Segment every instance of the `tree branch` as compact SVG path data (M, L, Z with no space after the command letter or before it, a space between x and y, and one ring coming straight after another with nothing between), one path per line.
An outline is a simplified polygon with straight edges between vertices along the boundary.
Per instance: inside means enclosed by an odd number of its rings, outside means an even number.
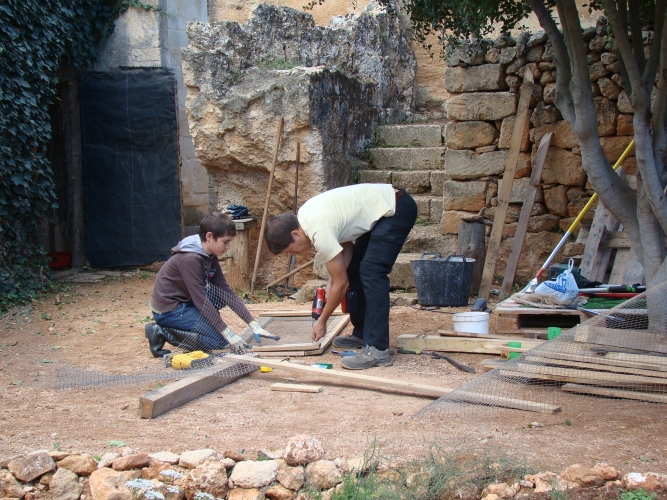
M639 8L639 1L630 1L628 12L628 17L631 36L631 42L633 51L638 67L640 73L644 72L646 64L646 59L644 54L641 22Z
M545 31L553 48L557 76L556 81L556 96L559 110L565 119L570 123L574 123L575 119L575 114L572 96L569 89L569 85L572 78L569 55L563 37L549 11L541 0L529 0L529 5L536 15L540 24Z
M628 95L632 94L635 84L641 80L641 75L635 58L627 36L627 30L613 0L604 0L604 5L611 24L619 53L622 58L629 77L628 80L630 87L627 91Z
M646 185L640 175L637 178L637 216L639 235L630 234L631 241L639 243L633 247L644 267L646 283L651 282L656 273L665 260L665 256L663 231L655 215L645 190Z
M663 46L664 40L663 28L666 23L667 0L657 0L655 11L655 21L653 41L649 55L648 62L644 70L643 81L652 83L655 79L656 71L658 70L661 63L661 58L665 51ZM660 37L660 42L656 43L659 35Z
M650 60L656 50L656 46L660 46L660 54L659 75L657 83L658 91L653 105L651 121L651 126L653 134L653 152L654 160L664 188L666 183L665 176L665 168L667 140L666 134L667 106L667 10L663 7L662 20L656 19L656 26L661 23L661 32L655 31L653 44ZM658 32L660 34L659 43L657 36Z

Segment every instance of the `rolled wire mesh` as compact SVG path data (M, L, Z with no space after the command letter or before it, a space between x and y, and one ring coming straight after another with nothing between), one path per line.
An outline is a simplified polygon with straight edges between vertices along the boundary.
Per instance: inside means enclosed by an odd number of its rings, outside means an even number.
M256 344L252 329L228 305L241 302L237 296L211 283L206 286L209 300L190 331L167 327L170 340L163 348L172 352L161 358L145 358L145 361L130 363L120 355L109 352L108 356L116 359L112 369L94 369L90 366L79 366L77 360L69 359L51 352L49 363L40 367L45 376L33 381L37 386L67 389L82 387L102 387L139 384L148 382L178 379L190 376L216 376L226 378L235 378L257 370L257 365L225 359L229 351L228 344L217 330L212 331L212 327L205 317L211 314L219 315L225 324L248 344L249 350L234 351L238 354L249 354L251 345ZM20 351L20 345L17 341L15 356L21 358L21 362L33 363L39 366L39 360L26 360ZM141 347L148 354L149 348L147 339L142 339ZM210 340L213 336L218 336L218 343L212 350ZM204 355L195 356L192 351L202 351ZM203 342L204 333L208 334L209 342ZM179 354L187 357L178 358ZM12 349L11 341L8 348Z
M558 336L522 353L518 357L499 363L497 367L458 388L423 408L417 415L430 417L440 413L475 419L490 411L496 412L501 408L551 413L567 409L575 411L599 411L603 407L617 411L637 412L637 405L663 412L664 408L660 403L667 403L667 329L664 324L667 313L667 283L663 283L608 310L597 310L598 314Z

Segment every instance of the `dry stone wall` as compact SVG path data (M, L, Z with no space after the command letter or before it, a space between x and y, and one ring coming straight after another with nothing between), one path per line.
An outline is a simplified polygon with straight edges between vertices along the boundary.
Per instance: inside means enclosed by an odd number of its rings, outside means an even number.
M535 79L530 115L530 125L522 139L520 155L504 232L505 237L496 273L502 273L512 245L512 240L539 141L548 132L554 133L542 175L542 184L532 211L525 248L531 248L522 257L517 275L518 282L527 280L560 238L560 233L568 228L593 193L582 166L578 140L554 104L556 73L552 48L543 30L534 34L522 33L516 38L504 35L494 41L482 40L449 47L446 53L445 88L452 94L445 106L450 122L444 127L443 212L441 223L441 234L457 234L459 221L483 211L490 218L494 217L499 184L507 157L517 107L518 93L526 69L530 69ZM601 17L596 26L587 28L583 32L587 45L590 76L597 111L598 131L603 149L610 161L615 162L632 140L632 110L622 80L614 44L606 40L607 22ZM633 176L636 166L634 157L629 157L624 164L625 173ZM584 224L589 223L594 214L592 210L585 218Z

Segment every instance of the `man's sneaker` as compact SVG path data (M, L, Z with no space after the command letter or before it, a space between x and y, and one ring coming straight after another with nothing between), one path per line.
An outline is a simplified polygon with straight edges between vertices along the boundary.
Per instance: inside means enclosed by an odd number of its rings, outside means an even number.
M363 348L365 345L364 340L353 335L349 336L341 337L335 337L332 343L333 346L339 348Z
M355 355L342 358L341 365L343 368L355 370L367 369L376 366L391 366L393 362L391 355L391 351L388 349L380 351L373 346L365 346L361 353Z

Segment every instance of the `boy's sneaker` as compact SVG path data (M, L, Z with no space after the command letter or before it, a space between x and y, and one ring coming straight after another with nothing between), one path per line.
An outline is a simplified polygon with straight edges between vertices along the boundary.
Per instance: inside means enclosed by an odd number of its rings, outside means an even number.
M353 335L349 336L341 337L335 337L332 343L333 346L339 348L363 348L365 345L364 340Z
M379 350L372 346L365 346L359 354L342 358L341 365L344 368L354 370L360 370L377 366L391 366L393 362L390 349L383 350Z

